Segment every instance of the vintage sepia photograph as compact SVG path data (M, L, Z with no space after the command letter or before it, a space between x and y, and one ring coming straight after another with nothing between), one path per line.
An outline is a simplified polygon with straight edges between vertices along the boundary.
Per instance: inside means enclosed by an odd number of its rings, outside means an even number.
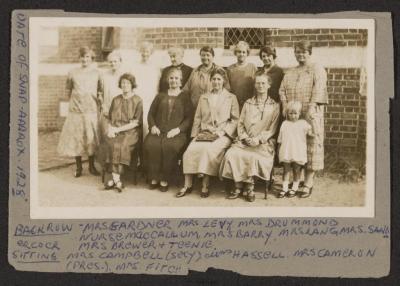
M375 33L373 20L360 19L286 18L159 18L31 17L29 30L30 102L30 209L32 218L142 218L171 217L373 217L375 190L375 116L374 99Z

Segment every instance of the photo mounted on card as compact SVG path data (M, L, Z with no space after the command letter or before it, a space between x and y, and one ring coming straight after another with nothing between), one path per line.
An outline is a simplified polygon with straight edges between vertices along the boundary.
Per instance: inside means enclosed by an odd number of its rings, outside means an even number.
M366 19L260 19L255 22L250 19L211 18L199 23L197 19L154 18L34 18L30 19L31 189L31 214L33 218L219 217L299 216L374 217L375 178L374 135L374 66L375 36L374 21Z
M203 271L210 267L231 270L247 275L374 277L385 275L389 268L389 151L384 148L389 139L388 103L393 91L393 62L382 64L382 57L392 53L391 17L370 13L337 13L322 15L197 15L181 17L177 15L106 15L53 12L15 11L13 15L13 46L11 118L11 141L15 141L10 162L10 261L16 268L43 271L185 274L190 269ZM371 269L378 261L382 262L378 268ZM320 272L309 265L320 265Z

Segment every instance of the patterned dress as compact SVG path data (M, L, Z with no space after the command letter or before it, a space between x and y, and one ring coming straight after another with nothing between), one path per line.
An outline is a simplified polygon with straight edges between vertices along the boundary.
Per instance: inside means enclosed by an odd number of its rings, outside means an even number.
M99 144L98 123L98 107L97 105L98 93L103 91L102 79L100 73L97 69L91 67L85 68L81 68L73 69L68 75L66 86L66 94L70 97L69 104L69 111L62 129L57 150L60 155L73 157L86 155L90 156L94 155Z
M313 127L314 137L309 138L307 142L307 148L308 158L307 169L315 171L324 169L324 105L328 103L327 90L327 75L324 68L312 62L311 64L303 66L299 66L291 69L286 73L283 80L279 92L284 111L286 108L286 104L290 101L298 101L302 103L302 108L301 117L308 121ZM315 107L309 110L310 103L315 103Z
M275 147L275 141L273 138L277 130L279 119L280 109L279 104L269 97L263 102L258 102L255 96L245 102L240 117L238 125L238 136L235 141L226 153L221 165L220 172L220 177L225 178L232 179L236 182L242 182L253 183L253 178L258 177L264 180L269 180L274 161ZM241 141L247 138L253 138L262 144L255 146L250 146L246 145Z
M120 127L136 120L140 125L134 128L117 134L115 138L109 138L108 143L107 157L106 162L108 163L117 164L130 165L132 153L141 137L142 120L143 112L143 107L141 98L139 96L135 95L125 98L121 94L113 99L109 113L110 124L115 127Z

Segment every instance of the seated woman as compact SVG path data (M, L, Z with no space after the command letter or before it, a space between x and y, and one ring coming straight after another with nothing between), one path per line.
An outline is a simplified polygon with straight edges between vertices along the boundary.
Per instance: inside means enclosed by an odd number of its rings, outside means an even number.
M244 188L248 201L252 202L255 200L254 187L254 177L258 177L264 180L269 180L274 161L275 141L273 138L276 132L279 119L280 109L279 104L268 95L268 90L270 86L270 78L264 73L257 73L255 79L255 87L256 95L245 102L240 117L238 125L238 136L231 148L227 151L221 164L220 173L220 177L233 179L235 183L235 190L230 194L229 199L237 199Z
M177 193L176 197L182 197L187 193L191 192L193 175L197 174L203 177L202 186L201 197L205 198L209 196L209 176L218 176L219 167L225 151L231 144L232 139L236 134L237 123L239 115L239 106L235 95L229 92L223 87L226 80L226 71L222 68L216 68L211 74L211 78L212 90L202 95L199 100L194 119L191 137L194 138L183 156L183 172L185 176L185 186Z
M120 193L124 187L120 177L124 170L124 166L129 166L131 162L132 153L137 146L140 139L140 135L142 124L143 107L141 98L133 93L133 89L136 88L136 81L134 76L129 73L124 73L119 80L119 86L123 93L113 98L109 113L108 142L106 158L106 163L111 167L112 175L112 180L107 181L105 185L106 189L116 188Z
M189 97L187 93L181 91L182 72L178 67L170 69L167 77L169 85L167 92L160 92L152 102L148 116L148 123L150 128L150 132L145 139L144 144L144 157L146 162L148 177L151 181L150 185L150 189L155 189L160 183L160 190L164 192L168 190L168 186L172 173L176 168L179 157L187 143L187 133L190 128L192 119L192 105Z

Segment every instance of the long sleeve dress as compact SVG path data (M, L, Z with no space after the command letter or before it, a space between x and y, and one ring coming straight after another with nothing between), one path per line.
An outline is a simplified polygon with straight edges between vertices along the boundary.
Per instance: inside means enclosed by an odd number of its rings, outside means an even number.
M257 70L256 66L251 63L241 64L235 63L227 68L227 74L229 81L230 87L230 91L237 96L238 101L240 109L242 108L246 100L253 96L254 90L254 77Z
M328 104L327 87L327 75L325 70L322 66L312 63L304 66L299 66L291 69L286 73L280 87L279 92L284 111L287 103L290 101L298 101L302 103L301 118L305 119L313 127L314 136L307 139L307 169L315 171L324 169L324 105ZM315 108L307 115L310 103L315 103Z
M277 131L277 127L279 120L280 109L279 104L275 102L272 98L268 97L265 102L258 102L255 97L245 101L240 117L238 125L238 136L235 141L226 153L221 165L220 172L220 177L225 178L232 179L236 182L242 182L253 183L253 178L258 177L264 180L269 180L271 171L274 163L275 145L273 138ZM247 138L252 138L261 143L256 146L247 146L241 141Z
M111 105L109 113L109 121L111 126L116 127L120 127L135 121L140 125L135 128L118 133L115 138L109 138L106 163L115 164L121 164L129 166L131 162L132 153L137 146L141 136L143 110L142 99L136 95L124 98L122 94L113 99Z
M91 67L85 68L80 67L69 72L66 84L66 92L69 97L69 111L62 129L57 150L60 155L73 157L86 155L90 156L94 155L99 144L98 119L98 105L97 107L98 94L102 92L103 88L101 74L97 69Z
M188 92L194 108L196 109L199 101L200 96L211 91L212 88L210 74L211 76L212 71L219 67L213 63L211 68L205 71L202 65L201 65L193 70L183 89L183 90ZM227 81L223 86L228 90L230 90L229 82Z
M231 144L232 140L236 135L237 124L239 116L239 108L236 96L225 89L221 93L216 95L209 93L202 95L199 100L194 119L192 128L191 137L196 138L196 136L205 131L210 133L215 134L219 131L224 131L225 135L211 142L200 142L195 139L191 142L183 156L183 170L184 174L204 174L212 176L218 176L219 167L224 154L226 150Z
M133 65L132 73L135 77L137 85L135 93L141 97L143 102L143 115L146 119L152 102L155 97L158 93L158 87L160 79L161 73L160 67L150 61L150 60L146 63L137 63ZM143 136L148 135L149 129L147 124L147 120L144 120L143 125Z
M179 158L182 154L183 150L186 146L188 137L187 134L190 129L192 118L192 105L187 93L183 92L176 96L170 96L162 91L154 100L150 108L148 115L148 124L151 131L152 126L157 126L161 132L160 136L149 133L145 139L144 144L144 155L148 178L163 181L169 181L174 170L176 170ZM174 128L179 128L180 133L172 138L167 138L167 133Z

